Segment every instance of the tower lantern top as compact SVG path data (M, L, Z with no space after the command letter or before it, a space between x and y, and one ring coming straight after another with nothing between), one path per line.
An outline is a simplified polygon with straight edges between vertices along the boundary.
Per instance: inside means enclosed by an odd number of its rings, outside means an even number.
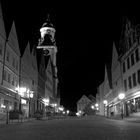
M46 20L45 23L44 22L40 30L41 36L43 39L45 35L45 34L49 34L50 32L55 33L55 29L53 25L50 21L49 15L48 15Z

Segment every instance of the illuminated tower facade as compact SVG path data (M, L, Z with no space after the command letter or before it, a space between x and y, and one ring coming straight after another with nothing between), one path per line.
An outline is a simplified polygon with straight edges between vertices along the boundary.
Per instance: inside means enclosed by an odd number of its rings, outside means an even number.
M56 58L57 50L55 38L55 33L56 31L53 25L50 21L49 16L48 16L47 20L45 22L42 26L40 30L41 38L40 36L39 42L37 48L38 49L43 49L43 52L44 56L50 56L50 60L52 64L53 80L53 96L56 103L57 101L57 90L58 82L57 73Z

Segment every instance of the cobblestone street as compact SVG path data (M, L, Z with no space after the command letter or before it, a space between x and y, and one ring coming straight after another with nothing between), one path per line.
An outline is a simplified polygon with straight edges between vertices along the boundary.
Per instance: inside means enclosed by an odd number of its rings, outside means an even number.
M1 125L0 130L0 140L7 140L11 139L18 140L70 140L87 140L85 139L92 140L133 140L139 140L140 134L139 132L140 128L140 123L125 121L127 120L117 120L109 119L102 117L94 116L96 117L71 118L61 119L48 120L44 120L40 121L34 120L28 122L20 123L16 123L7 125L5 124Z

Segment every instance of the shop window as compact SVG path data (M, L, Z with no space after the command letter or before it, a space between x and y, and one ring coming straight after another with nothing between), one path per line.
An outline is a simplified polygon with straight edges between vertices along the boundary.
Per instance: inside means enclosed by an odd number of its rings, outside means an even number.
M133 79L133 85L135 88L136 84L136 73L133 73L132 77Z

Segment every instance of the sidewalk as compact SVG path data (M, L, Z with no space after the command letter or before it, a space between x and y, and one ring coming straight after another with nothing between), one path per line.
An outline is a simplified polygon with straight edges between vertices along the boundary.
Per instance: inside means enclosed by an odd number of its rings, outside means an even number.
M8 124L21 123L22 123L35 120L37 118L25 118L27 119L23 119L22 121L17 119L12 121L11 119L10 122L8 122ZM6 120L0 120L0 125L5 124L6 124Z
M110 119L122 120L131 122L135 122L140 123L140 111L139 113L134 113L129 115L131 116L125 117L122 119L120 115L112 117L107 118Z

